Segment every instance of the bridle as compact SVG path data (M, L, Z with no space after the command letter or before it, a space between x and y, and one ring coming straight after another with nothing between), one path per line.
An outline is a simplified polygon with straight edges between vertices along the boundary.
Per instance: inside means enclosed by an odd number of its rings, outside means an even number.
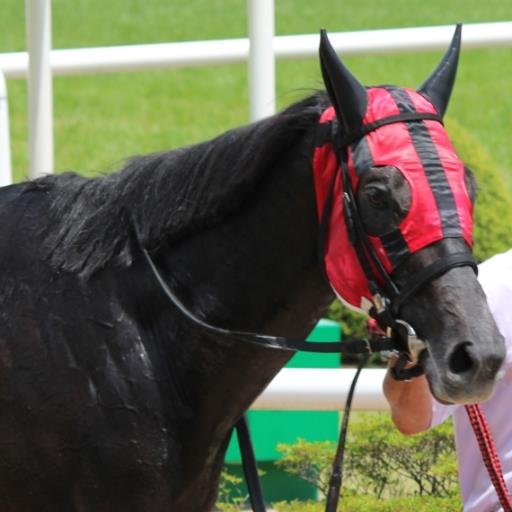
M137 225L132 218L136 239L145 260L161 289L172 304L190 321L205 332L219 336L226 336L295 352L299 351L348 354L364 354L351 385L347 399L326 502L326 512L336 512L342 481L342 467L351 402L358 377L370 354L374 352L393 351L400 353L393 371L394 377L402 381L423 374L418 355L426 348L425 342L417 337L413 327L398 317L402 304L422 287L451 268L468 265L476 271L476 264L469 251L445 255L429 265L399 288L382 265L368 240L349 181L347 163L347 144L354 140L352 136L335 145L337 152L344 186L343 201L350 239L355 249L373 295L373 305L369 312L386 334L373 335L366 339L347 339L342 342L319 342L311 343L303 340L228 329L213 325L199 318L184 305L169 287L146 248L142 244ZM236 427L252 507L255 512L265 512L265 506L246 418L242 416ZM434 117L430 114L417 113L390 117L366 127L356 135L360 137L384 124L395 122L405 122ZM322 220L327 219L333 192L331 187L330 197L325 206ZM326 233L326 225L322 222L320 227L321 247ZM341 141L335 132L332 141ZM405 368L408 363L413 363L412 367Z
M205 332L219 336L225 336L270 347L288 350L292 352L300 351L322 353L357 354L370 354L375 352L396 350L397 346L397 341L391 337L383 336L371 339L348 339L341 342L336 341L330 342L308 342L304 340L229 329L213 325L201 319L190 310L183 303L169 287L148 251L141 243L136 229L136 237L145 260L161 289L172 304L190 321Z
M146 262L161 289L171 303L190 321L205 332L219 336L234 338L294 352L299 351L364 355L352 382L347 399L326 502L326 512L336 512L342 481L342 466L351 402L358 377L371 352L396 351L399 356L392 375L399 380L407 380L422 374L423 370L419 361L420 354L426 347L425 342L418 338L412 326L398 316L404 302L424 286L452 268L469 265L477 273L477 266L469 251L443 255L417 273L403 285L399 287L381 263L368 239L354 196L348 175L347 154L347 145L385 124L432 119L442 122L438 115L418 112L391 116L361 127L358 132L339 138L336 122L332 123L333 131L332 140L337 154L343 187L343 203L348 233L373 295L373 304L369 312L383 332L364 339L347 339L341 342L319 342L311 343L303 340L228 329L213 325L201 319L186 307L169 287L148 251L143 245L135 220L131 218L136 240ZM242 459L252 507L255 512L266 512L246 419L243 415L235 426L242 455ZM320 248L322 248L327 232L327 222L333 197L333 186L331 186L320 224ZM412 368L405 366L413 362Z
M425 112L405 112L400 114L386 117L361 126L356 130L347 134L340 134L339 123L334 119L331 123L331 141L338 160L338 168L341 175L343 209L348 236L368 283L368 287L372 295L372 305L368 313L389 336L395 339L396 345L395 350L399 351L399 360L393 370L393 376L398 380L406 380L420 375L422 371L419 361L420 352L426 348L426 343L417 336L413 328L407 322L400 318L400 312L403 304L423 287L452 268L470 266L477 275L478 269L475 261L469 250L442 254L435 260L407 279L400 287L385 268L370 241L361 217L349 176L347 147L373 131L383 126L396 123L406 123L427 120L433 120L442 124L442 119L436 114ZM321 218L321 254L326 239L334 191L334 180L333 178ZM405 369L406 363L415 363L412 367Z

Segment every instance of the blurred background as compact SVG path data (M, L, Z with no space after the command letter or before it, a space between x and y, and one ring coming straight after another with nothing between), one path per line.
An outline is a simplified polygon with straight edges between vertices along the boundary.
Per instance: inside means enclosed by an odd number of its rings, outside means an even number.
M55 168L57 172L71 169L90 175L97 175L120 167L124 158L131 155L172 148L206 139L232 127L247 123L249 118L247 64L230 64L196 68L62 77L54 77ZM68 48L247 37L247 2L243 0L89 0L52 0L52 48ZM318 33L320 27L333 31L391 28L507 20L512 19L512 2L500 0L317 0L275 0L275 35ZM512 185L512 156L507 135L512 117L512 47L487 49L463 49L457 81L448 114L481 142L496 163L508 186ZM425 53L346 57L346 62L364 84L393 83L416 88L428 75L441 57L441 51ZM317 59L279 60L276 65L278 108L282 108L322 86ZM24 80L8 80L8 86L14 175L17 181L27 177L27 142L26 85ZM24 1L3 0L0 12L0 53L26 50Z

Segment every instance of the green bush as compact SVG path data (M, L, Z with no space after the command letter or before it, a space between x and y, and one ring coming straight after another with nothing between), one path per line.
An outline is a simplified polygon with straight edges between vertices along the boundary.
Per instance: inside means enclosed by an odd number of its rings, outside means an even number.
M456 512L462 509L460 501L457 497L440 498L431 496L399 498L392 498L384 500L371 496L349 496L341 498L338 508L338 512L408 512L412 511L417 512ZM324 512L326 505L322 502L308 502L294 501L292 502L282 502L274 504L274 507L277 512Z
M478 186L478 192L474 215L474 254L479 262L497 253L512 248L512 195L498 166L480 142L476 138L453 119L447 119L446 123L448 132L460 157L475 175ZM362 315L354 312L343 306L337 299L329 309L327 317L340 323L344 333L353 336L366 336L366 318Z
M447 129L461 158L474 173L478 184L478 192L474 216L475 221L474 230L474 251L476 256L480 261L512 247L512 197L498 166L484 147L476 138L453 119L447 119Z
M339 322L341 326L343 335L347 335L355 337L366 337L367 335L366 325L367 319L365 315L360 313L355 312L343 305L339 299L335 299L330 306L326 315L327 318Z
M344 467L344 482L342 492L344 497L363 496L382 498L417 496L429 496L441 498L458 498L457 471L454 449L452 425L448 422L423 434L407 437L400 434L392 424L388 413L363 413L355 416L349 429ZM335 445L331 442L309 442L302 439L291 445L279 445L278 449L284 457L275 463L287 472L302 479L315 486L325 496L327 490L331 464L335 453Z
M331 441L322 441L310 442L303 439L299 439L293 444L278 444L277 449L283 457L275 462L277 466L283 469L288 473L305 481L317 488L322 495L326 495L329 484L329 471L333 460L335 449L335 444Z
M412 436L404 436L394 427L388 413L375 413L373 414L361 414L350 426L347 444L346 477L347 488L358 495L365 489L367 494L379 497L384 496L411 495L447 497L458 494L457 470L454 449L453 431L451 422L446 422L420 435Z
M339 512L363 512L448 511L460 510L461 506L458 494L456 461L454 451L452 425L447 422L424 434L406 437L402 435L393 427L388 413L358 413L353 415L349 429L346 452L342 493ZM299 440L292 445L280 444L277 449L284 456L275 463L287 472L315 486L324 497L327 490L331 466L335 451L335 444L329 441L313 442ZM237 512L243 510L246 496L236 490L241 480L223 472L217 509L224 512ZM272 505L279 512L323 512L325 506L323 502L294 501L289 503L282 502Z
M217 510L221 512L238 512L243 508L248 499L248 496L240 490L242 482L242 479L232 474L224 468L221 474L216 506Z

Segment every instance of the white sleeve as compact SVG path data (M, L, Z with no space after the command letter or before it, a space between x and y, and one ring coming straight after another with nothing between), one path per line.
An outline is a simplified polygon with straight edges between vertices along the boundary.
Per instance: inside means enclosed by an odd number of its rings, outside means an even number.
M512 367L512 316L511 312L512 298L512 250L509 251L495 256L479 265L479 280L486 295L488 304L499 330L504 337L507 348L506 367Z
M441 403L434 399L432 407L432 417L431 421L430 428L432 428L442 423L451 416L460 405L456 404L445 405Z

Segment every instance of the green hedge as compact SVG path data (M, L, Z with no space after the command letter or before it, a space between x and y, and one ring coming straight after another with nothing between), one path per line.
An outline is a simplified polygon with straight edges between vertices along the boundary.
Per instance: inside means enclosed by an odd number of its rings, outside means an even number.
M447 119L447 129L460 156L467 166L474 172L478 185L478 192L474 216L475 221L474 230L474 250L476 257L480 261L512 247L512 196L503 175L505 171L501 171L491 156L478 140L458 123L452 119Z
M365 495L383 498L419 496L446 497L458 496L458 482L452 423L446 422L420 435L404 436L392 424L389 413L366 413L354 414L349 429L344 464L343 493L344 497ZM281 444L277 446L283 457L276 461L276 465L288 473L316 487L321 496L326 496L329 488L330 470L336 449L335 443L328 441L308 441L299 439L292 444Z
M446 122L448 132L461 158L474 173L478 184L478 192L474 216L475 220L474 229L474 254L479 262L497 253L512 247L512 195L504 178L504 173L479 141L456 121L448 118ZM355 313L342 306L337 299L329 309L327 317L341 323L344 333L354 336L365 336L366 319L363 315Z
M429 496L401 498L389 498L385 500L370 496L349 496L341 498L338 508L338 512L408 512L412 511L417 512L455 512L461 509L459 497L441 498L431 497ZM325 504L322 502L304 502L296 501L294 502L273 504L276 512L325 512Z
M452 422L446 422L422 434L414 436L403 436L392 424L389 413L356 412L351 416L343 468L343 484L340 511L416 511L461 510L459 492ZM316 488L319 496L327 496L331 467L336 449L335 443L330 441L309 441L298 439L292 444L282 444L277 447L283 457L274 463L287 473ZM221 480L218 509L224 512L238 512L245 510L244 501L247 497L240 492L232 492L233 488L239 489L240 480L224 472ZM272 504L272 508L280 512L315 512L325 510L322 502L296 502Z

